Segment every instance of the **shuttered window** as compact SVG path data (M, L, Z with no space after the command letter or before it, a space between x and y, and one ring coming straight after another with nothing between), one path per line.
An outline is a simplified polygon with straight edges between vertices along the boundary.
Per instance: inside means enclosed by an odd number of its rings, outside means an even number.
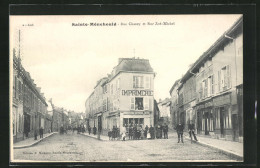
M135 108L135 98L133 97L131 97L131 101L130 106L131 104L131 110L134 110Z
M148 97L145 97L144 100L144 110L148 110L149 108L149 101Z

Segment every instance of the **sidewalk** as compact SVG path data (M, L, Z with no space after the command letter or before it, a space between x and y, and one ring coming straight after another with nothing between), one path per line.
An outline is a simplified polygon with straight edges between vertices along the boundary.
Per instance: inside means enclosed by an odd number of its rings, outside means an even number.
M95 135L91 133L90 135L87 133L79 133L82 135L87 136L93 138L98 139L98 135L97 134ZM99 140L105 141L109 141L109 137L108 136L100 135L100 139Z
M37 140L34 140L34 137L29 138L18 142L13 144L13 149L17 149L30 147L38 143L44 139L58 132L51 132L53 133L49 133L43 134L43 138L41 138L41 140L39 135L37 136Z
M192 142L195 143L212 148L217 150L221 152L226 154L227 155L237 158L237 159L242 161L243 159L243 143L236 142L232 141L228 141L224 140L216 139L209 137L201 136L197 135L198 142L197 140L197 142L193 140ZM184 133L184 138L187 140L191 141L190 137L189 137L188 133Z

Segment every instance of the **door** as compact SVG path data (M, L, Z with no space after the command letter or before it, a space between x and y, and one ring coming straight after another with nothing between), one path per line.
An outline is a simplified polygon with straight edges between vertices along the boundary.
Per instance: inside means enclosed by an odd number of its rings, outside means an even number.
M101 131L102 129L102 116L98 116L98 131Z
M221 107L220 110L220 129L221 137L224 137L224 113L225 115L224 107Z
M204 116L205 114L204 118L205 116L205 124L204 122L205 126L205 135L209 135L209 128L208 130L209 126L209 113L207 112L205 112Z
M30 132L30 115L29 115L25 113L24 116L24 132L26 137L28 137L28 133Z

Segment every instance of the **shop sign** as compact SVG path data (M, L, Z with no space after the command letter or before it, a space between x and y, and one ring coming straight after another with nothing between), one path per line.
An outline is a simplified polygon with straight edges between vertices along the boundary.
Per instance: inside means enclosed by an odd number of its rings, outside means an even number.
M205 103L205 108L210 107L213 105L212 102L212 101Z
M125 96L153 96L153 91L149 90L122 90L122 95Z
M124 115L148 115L151 113L148 111L132 111L128 112L124 112Z
M227 95L224 95L214 98L213 101L214 106L219 106L229 104L231 103L230 96L230 94L225 94Z

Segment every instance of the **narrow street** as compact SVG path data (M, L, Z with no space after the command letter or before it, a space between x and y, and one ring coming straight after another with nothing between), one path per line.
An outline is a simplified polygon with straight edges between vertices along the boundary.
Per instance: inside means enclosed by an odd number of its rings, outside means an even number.
M75 133L69 132L63 135L57 134L45 139L38 144L32 147L20 149L14 149L14 159L17 160L57 161L142 161L152 162L159 161L181 161L190 160L194 161L201 160L224 160L229 161L234 159L220 152L194 143L192 144L187 140L183 143L177 143L177 137L170 137L170 139L143 140L119 141L102 141Z

